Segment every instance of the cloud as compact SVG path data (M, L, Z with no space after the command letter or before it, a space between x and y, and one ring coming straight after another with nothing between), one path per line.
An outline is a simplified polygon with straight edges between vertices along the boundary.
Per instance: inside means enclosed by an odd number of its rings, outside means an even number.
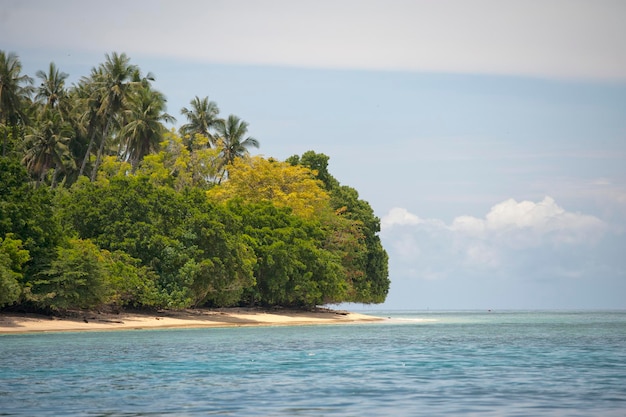
M603 219L607 220L611 225L611 232L619 234L626 232L626 219L624 215L626 211L626 177L617 175L613 177L594 177L582 179L562 177L542 179L531 185L533 190L555 190L561 200L565 200L577 204L584 204L595 212L601 213ZM621 165L617 164L613 165L608 161L602 166L626 166L626 157L619 152L615 151Z
M95 3L76 1L54 2L32 1L4 3L0 15L12 16L3 22L0 38L19 47L54 48L108 51L115 50L155 56L201 60L206 62L327 68L502 74L578 78L626 79L626 28L622 18L626 13L626 3L618 0L553 0L545 2L482 0L443 0L439 1L419 0L348 0L339 2L330 0L291 1L287 0L235 0L226 2L191 0L165 2L112 0L98 7Z
M494 205L484 219L480 219L469 216L462 216L455 218L450 227L452 231L464 234L470 237L496 239L500 241L520 242L525 246L533 246L547 240L557 243L567 243L574 244L593 241L606 231L606 225L601 220L594 216L577 213L567 212L550 197L546 197L541 201L537 203L529 201L516 202L513 198Z
M395 269L415 275L432 276L434 270L441 277L457 274L469 275L480 272L505 276L510 275L528 274L534 276L555 274L572 277L581 275L577 268L588 267L590 260L582 261L593 252L592 246L600 241L608 229L608 225L595 216L567 211L548 196L537 202L509 199L495 205L481 218L465 215L457 217L449 224L437 219L423 219L403 208L393 208L381 220L381 237L385 246L389 248L391 262L395 264Z
M381 219L381 228L386 229L395 226L412 225L416 225L422 222L419 217L411 213L407 210L403 208L392 208L386 216Z

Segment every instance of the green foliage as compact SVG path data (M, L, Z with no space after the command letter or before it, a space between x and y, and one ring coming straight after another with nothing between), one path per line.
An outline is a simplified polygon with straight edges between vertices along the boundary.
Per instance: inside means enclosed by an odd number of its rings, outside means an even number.
M252 137L245 137L248 130L248 123L236 116L231 114L226 120L218 120L215 126L217 137L216 139L218 146L221 150L220 155L221 158L220 165L221 174L220 181L228 171L227 167L233 164L235 160L249 155L248 148L252 147L259 148L259 141Z
M33 282L32 296L35 301L54 310L65 310L71 308L94 308L105 302L109 289L106 282L106 271L104 267L104 257L100 249L89 240L70 239L67 247L57 247L57 256L51 263L50 267L39 273L39 279Z
M52 176L51 184L55 185L58 172L65 172L69 169L75 167L69 151L69 142L73 133L70 124L63 121L59 113L47 108L40 113L36 126L29 128L28 133L25 137L25 145L27 149L25 154L23 160L30 172L37 178L38 182L43 182L48 171L54 168L54 172Z
M167 132L160 146L161 150L156 154L146 155L136 173L149 176L153 183L159 185L166 185L179 191L187 187L199 187L205 189L211 187L217 177L218 172L220 149L210 148L209 138L195 133L193 142L188 135L183 138L172 132Z
M219 108L215 102L209 100L208 96L200 99L197 95L190 103L191 109L185 107L181 109L181 114L186 117L187 123L181 126L180 131L182 135L188 138L186 145L190 152L196 149L201 149L206 147L210 148L215 140L213 133L218 122ZM205 138L207 142L203 144L198 142L198 136Z
M18 301L21 293L21 286L20 284L23 279L23 266L30 258L28 251L22 248L22 242L18 239L13 239L13 234L7 234L4 239L0 237L0 307L12 304Z
M255 254L247 243L246 236L242 235L241 228L231 213L208 201L205 196L200 190L190 189L186 194L187 206L193 208L188 218L185 240L188 247L197 248L197 272L193 280L192 289L195 296L194 305L206 304L216 306L225 306L237 304L241 298L243 291L255 284L253 269L256 262Z
M326 154L316 153L313 151L307 151L302 156L294 155L285 160L292 165L300 165L308 168L316 173L317 178L324 183L326 190L331 190L339 186L338 181L332 176L328 170L328 164L329 158Z
M6 262L4 254L0 253L0 307L13 304L18 301L21 292L21 288L19 281L20 276L5 265Z
M2 157L7 156L9 149L9 133L12 132L15 138L15 126L24 125L28 122L27 106L28 98L32 90L32 78L22 74L22 66L17 54L0 50L0 127L4 128L0 131L3 135L2 140Z
M53 205L53 194L49 189L41 187L36 189L32 187L26 170L17 159L0 157L0 236L4 236L10 233L17 239L23 242L24 248L30 253L31 259L26 266L27 279L38 272L49 263L50 259L54 257L54 250L63 238L60 225L54 216Z
M111 304L123 307L129 306L136 307L158 307L164 303L156 285L157 276L151 269L141 265L140 261L121 251L112 252L104 251L105 263L107 278L112 294L108 301Z
M160 92L153 90L148 85L141 88L137 88L135 93L129 97L129 104L124 114L127 121L120 131L121 136L125 138L123 148L125 159L130 161L134 169L145 156L157 149L162 139L165 129L161 122L162 121L172 122L176 120L165 112L165 97Z
M302 157L292 156L287 160L293 164L301 164L314 169L318 177L325 185L330 195L332 208L342 217L348 220L348 225L344 227L344 233L340 236L335 236L333 243L336 249L344 252L344 264L350 272L348 278L351 283L352 289L347 301L366 303L383 303L388 293L390 282L388 276L388 256L382 245L378 233L380 229L380 222L368 202L360 199L357 191L352 187L340 185L338 181L331 176L327 169L328 157L322 154L317 154L312 151L307 151ZM360 252L366 256L360 256L355 248L359 247L359 242L364 246ZM336 226L334 230L343 230ZM351 232L347 233L345 227Z
M25 127L21 125L13 125L7 126L0 123L0 140L2 140L2 150L0 151L0 155L9 158L14 158L21 159L23 156L22 145Z
M341 301L346 289L342 276L343 271L339 258L331 252L323 248L325 233L320 224L315 221L296 216L287 208L278 208L268 202L248 203L235 199L228 202L228 209L239 217L245 234L249 236L249 242L257 257L255 269L256 286L245 293L245 301L250 304L293 306L312 306L325 303Z
M355 293L357 295L353 301L367 303L380 303L384 301L388 292L390 282L388 278L388 256L377 234L380 230L380 221L375 215L369 203L360 199L357 191L353 188L346 186L340 186L331 191L331 204L337 209L341 211L343 216L349 219L360 223L367 254L364 274L362 278L354 281Z
M161 295L148 305L161 304L166 307L177 308L206 304L223 306L237 303L243 290L253 284L252 267L255 258L236 230L230 228L229 215L208 201L201 189L189 188L179 191L152 183L149 176L119 175L94 183L84 180L77 182L61 202L59 210L64 221L71 224L81 238L91 239L102 248L113 252L120 251L139 261L141 266L155 273L155 285Z
M282 162L249 155L250 149L259 147L259 141L248 135L248 123L234 115L222 120L216 103L197 97L181 113L188 119L179 132L167 131L162 123L174 121L165 111L165 96L152 88L153 75L144 76L125 54L111 53L76 85L66 88L67 75L51 63L46 71L37 71L39 88L33 90L31 78L22 74L18 56L0 50L0 139L3 145L0 160L0 308L13 305L29 308L60 310L96 307L105 303L121 307L186 308L191 306L276 305L305 307L347 301L371 303L384 301L389 287L386 254L378 238L379 222L368 203L360 199L355 189L341 185L328 171L328 156L310 151Z

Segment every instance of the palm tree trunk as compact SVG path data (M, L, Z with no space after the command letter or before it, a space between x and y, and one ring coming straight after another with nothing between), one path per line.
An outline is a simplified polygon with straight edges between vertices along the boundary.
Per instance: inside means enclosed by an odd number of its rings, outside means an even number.
M45 176L47 172L46 170L42 170L41 175L40 173L39 178L35 183L35 187L36 189L44 182Z
M51 188L54 189L56 185L56 181L59 169L59 167L56 167L53 172L52 178L51 181Z
M79 172L79 176L82 176L84 171L86 167L87 161L89 160L91 149L93 145L95 138L96 132L97 132L94 128L94 131L91 136L85 156L81 165L80 171Z
M97 174L98 169L101 161L103 150L104 152L104 147L108 133L109 128L110 124L110 119L108 119L103 132L103 136L101 140L100 146L97 154L96 161L91 174L91 182L95 181Z
M221 171L220 175L219 173L219 178L217 184L220 185L226 174L226 168L224 167Z

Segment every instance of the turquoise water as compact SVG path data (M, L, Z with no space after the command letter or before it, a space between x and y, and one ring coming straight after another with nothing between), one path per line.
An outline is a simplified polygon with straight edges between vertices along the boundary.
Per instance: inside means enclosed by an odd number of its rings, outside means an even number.
M262 416L626 416L626 312L380 312L371 314L389 317L385 322L370 324L247 328L192 329L8 335L0 336L0 415L41 416L191 416L214 415Z

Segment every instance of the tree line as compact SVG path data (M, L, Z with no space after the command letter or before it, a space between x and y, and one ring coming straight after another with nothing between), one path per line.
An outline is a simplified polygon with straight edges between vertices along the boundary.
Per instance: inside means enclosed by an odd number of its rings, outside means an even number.
M339 302L383 303L389 288L387 256L378 237L379 221L368 203L360 199L356 190L341 184L328 172L328 156L310 151L283 161L250 155L249 149L259 147L259 141L248 135L248 124L233 114L221 119L217 103L197 96L180 113L187 121L177 130L164 127L176 120L166 112L166 97L151 86L155 76L143 73L125 54L113 53L73 86L64 85L68 76L51 63L47 71L36 72L37 82L23 73L18 56L0 50L0 132L2 143L0 162L0 308L51 311L108 306L150 308L224 307L237 305L306 307Z

